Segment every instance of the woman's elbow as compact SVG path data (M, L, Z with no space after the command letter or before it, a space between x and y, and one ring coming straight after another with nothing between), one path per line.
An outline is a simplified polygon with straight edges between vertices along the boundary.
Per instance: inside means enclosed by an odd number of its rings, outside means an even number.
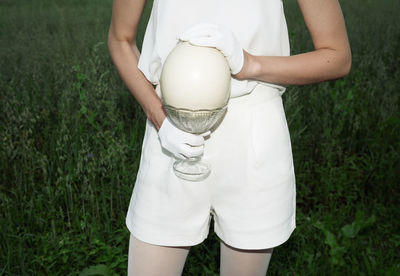
M131 45L135 38L134 36L121 33L116 33L114 29L112 28L111 27L108 33L107 44L109 52L111 55L116 54L114 53L119 52L128 45L128 46Z
M341 78L346 76L350 73L352 64L352 57L350 49L343 52L345 53L342 53L342 56L338 72L338 77Z

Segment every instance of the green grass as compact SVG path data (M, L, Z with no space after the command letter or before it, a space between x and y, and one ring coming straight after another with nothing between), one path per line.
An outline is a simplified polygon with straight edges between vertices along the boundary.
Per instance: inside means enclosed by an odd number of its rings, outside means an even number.
M106 40L111 12L112 0L37 0L0 0L0 246L0 275L77 275L89 267L104 275L126 275L128 240L129 234L125 226L125 217L138 167L145 117L140 108L123 84L111 62L106 45ZM400 275L400 263L398 253L400 242L400 191L399 187L400 159L400 92L400 24L398 19L399 1L352 0L342 2L353 53L353 66L350 75L343 79L322 84L288 88L284 100L291 135L297 183L297 228L288 242L275 249L269 269L270 275ZM184 275L217 275L219 268L219 240L210 228L210 236L205 242L192 248L185 266ZM295 1L284 1L293 54L313 49L312 44ZM143 36L145 17L140 28L139 45Z

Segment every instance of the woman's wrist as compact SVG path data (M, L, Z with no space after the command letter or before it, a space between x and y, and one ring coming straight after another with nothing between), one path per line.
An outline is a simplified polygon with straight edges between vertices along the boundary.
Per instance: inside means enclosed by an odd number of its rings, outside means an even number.
M163 122L166 117L166 114L162 106L160 106L152 110L145 111L147 117L149 121L153 124L157 131L159 130Z
M256 57L247 52L248 51L243 50L243 54L244 58L243 66L240 72L235 75L233 75L234 77L240 80L252 79L256 79L256 78L259 73L260 68L260 64L257 61Z

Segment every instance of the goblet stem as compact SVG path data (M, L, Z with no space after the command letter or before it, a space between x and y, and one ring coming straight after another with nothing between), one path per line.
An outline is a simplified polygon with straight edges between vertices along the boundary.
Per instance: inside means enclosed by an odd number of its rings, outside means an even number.
M175 161L173 166L175 174L180 178L185 180L192 181L199 181L203 180L207 178L211 171L210 166L207 162L201 161L201 157L191 157L191 158L180 160Z

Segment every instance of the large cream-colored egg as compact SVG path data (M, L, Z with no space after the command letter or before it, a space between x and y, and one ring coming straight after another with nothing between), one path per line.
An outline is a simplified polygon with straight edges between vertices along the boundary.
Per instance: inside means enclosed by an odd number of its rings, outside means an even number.
M220 51L214 48L197 46L192 45L187 42L181 42L169 54L163 66L160 82L162 97L165 104L170 105L176 108L183 108L195 110L200 109L212 109L219 108L225 105L229 99L231 75L229 66L226 59Z

